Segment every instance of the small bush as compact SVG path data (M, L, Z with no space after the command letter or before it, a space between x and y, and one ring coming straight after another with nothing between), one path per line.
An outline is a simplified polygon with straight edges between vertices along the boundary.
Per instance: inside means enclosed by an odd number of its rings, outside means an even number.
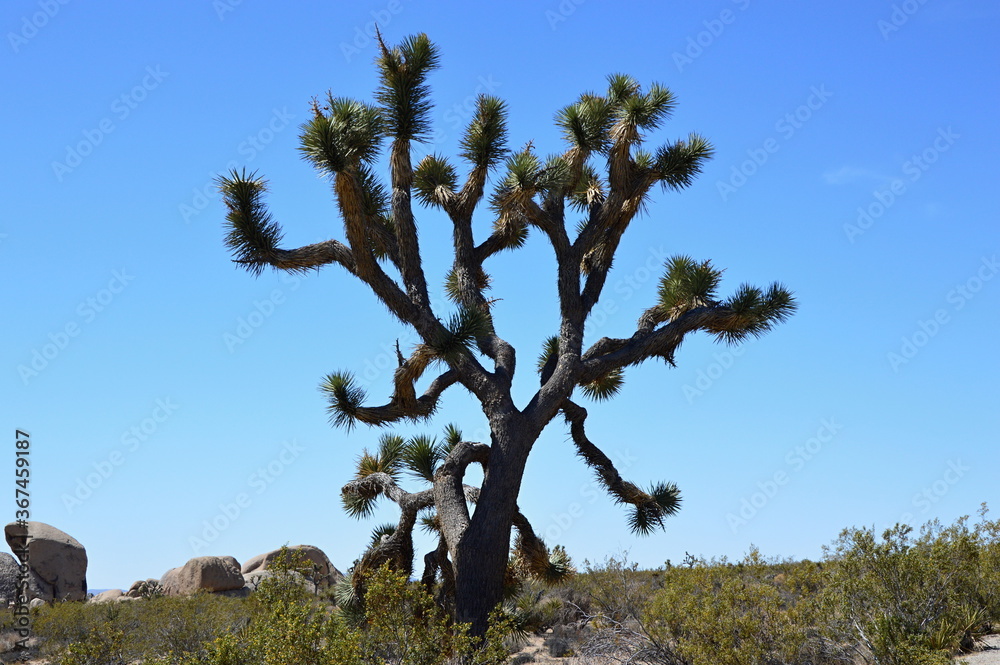
M232 632L245 624L248 616L246 605L241 601L206 593L200 593L190 597L156 597L145 600L91 604L75 602L62 602L39 608L34 624L34 632L42 642L42 655L66 660L66 664L114 665L119 654L128 662L157 655L178 657L207 653L206 643L221 635Z
M764 561L755 549L740 564L728 565L724 562L715 565L701 564L686 568L676 567L665 573L664 587L655 594L647 616L648 629L660 643L673 644L678 656L692 665L741 665L745 663L793 663L805 649L806 639L804 627L798 620L795 598L783 593L774 582L776 564Z

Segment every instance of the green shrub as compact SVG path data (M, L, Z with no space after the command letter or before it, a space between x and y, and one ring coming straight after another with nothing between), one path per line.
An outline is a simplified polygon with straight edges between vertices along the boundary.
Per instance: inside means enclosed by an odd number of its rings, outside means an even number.
M34 632L42 642L42 654L57 659L63 659L67 665L114 665L119 653L128 662L157 655L175 658L206 653L206 643L245 624L248 616L247 605L239 600L207 593L200 593L189 597L156 597L140 600L94 604L62 602L39 608L34 623Z
M510 630L510 623L497 615L484 644L478 649L463 626L448 625L447 617L421 585L410 582L402 575L383 567L372 575L368 582L364 623L358 627L351 626L336 608L304 592L291 570L264 580L253 598L254 614L244 629L214 639L205 655L183 661L185 665L374 665L441 665L459 661L473 665L492 665L502 663L508 655L503 646L503 635Z
M662 643L673 643L679 657L692 665L741 665L747 663L794 663L806 650L806 633L796 608L796 598L783 592L774 581L776 565L765 562L755 549L740 563L732 566L723 561L714 565L704 564L667 571L663 588L655 594L647 615L648 630Z
M910 526L899 525L887 530L877 539L872 529L846 529L828 552L828 581L820 603L827 622L821 627L831 640L854 640L870 662L888 665L911 665L915 663L948 663L950 654L973 647L974 638L986 631L998 617L1000 524L988 520L985 505L979 523L970 529L967 518L961 518L948 528L935 521L924 526L916 539Z

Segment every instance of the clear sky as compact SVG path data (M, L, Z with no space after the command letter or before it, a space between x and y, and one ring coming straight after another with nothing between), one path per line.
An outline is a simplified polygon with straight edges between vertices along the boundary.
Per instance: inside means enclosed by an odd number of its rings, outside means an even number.
M675 481L685 502L664 532L637 538L574 452L562 421L549 425L530 458L519 505L550 545L563 544L578 562L624 551L645 567L695 555L740 557L754 544L767 555L816 559L843 527L950 521L988 502L1000 510L997 331L1000 327L1000 251L996 171L1000 10L988 0L811 3L727 0L699 3L561 1L493 3L389 1L267 3L260 0L189 0L167 3L7 0L0 9L4 213L0 219L0 263L5 291L0 396L8 452L8 522L14 518L14 429L31 433L31 513L82 541L89 553L91 588L123 587L204 554L232 555L241 561L285 543L317 544L343 570L361 553L372 527L397 516L389 507L370 522L354 522L341 511L338 489L352 476L354 459L381 432L332 430L317 385L331 370L354 370L377 403L389 397L391 346L416 341L338 267L294 279L268 271L257 279L234 266L222 242L224 211L211 179L233 165L258 170L271 182L269 202L290 246L344 236L328 187L297 154L298 134L312 97L327 92L369 100L375 86L373 21L390 42L424 31L440 46L442 66L433 75L435 137L422 151L453 155L476 93L489 92L509 102L511 148L533 141L541 155L563 150L553 114L618 71L670 87L679 101L673 119L649 139L652 146L698 131L713 141L717 155L690 190L657 195L626 236L588 338L631 335L639 312L652 304L663 259L681 252L726 269L723 290L780 280L796 292L801 309L790 321L758 341L734 349L692 336L678 353L676 370L654 363L629 371L623 393L611 403L590 405L589 434L634 482ZM552 251L536 233L524 249L491 262L499 332L520 350L519 402L537 386L533 360L556 325ZM487 440L478 405L455 388L433 422L400 431L437 433L454 421L470 439ZM422 210L420 232L429 272L440 284L448 266L448 223ZM482 238L491 222L485 209L477 227Z

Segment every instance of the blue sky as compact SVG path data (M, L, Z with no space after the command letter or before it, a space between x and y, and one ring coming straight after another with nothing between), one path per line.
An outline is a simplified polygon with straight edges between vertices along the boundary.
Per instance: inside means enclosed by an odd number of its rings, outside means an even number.
M816 559L843 527L954 519L1000 501L996 472L1000 244L995 172L999 9L984 0L810 3L721 0L705 3L558 1L483 4L402 0L344 3L187 0L163 3L8 1L1 8L5 213L0 220L0 270L7 285L0 395L11 449L16 428L31 432L31 518L56 525L87 546L91 588L127 586L202 554L232 555L242 561L287 542L319 545L342 570L360 554L374 524L396 519L390 506L369 522L353 522L340 509L339 493L361 448L375 444L379 431L331 429L317 385L328 371L354 370L376 402L388 397L393 345L415 342L363 288L337 267L295 278L268 272L257 278L235 268L222 242L224 213L211 179L233 165L258 170L272 183L268 201L291 246L343 235L329 188L297 154L298 130L312 97L327 92L369 100L376 83L371 29L376 19L389 42L424 31L441 47L442 67L432 75L435 136L421 151L453 155L476 94L487 92L508 100L512 149L531 141L542 155L563 150L553 113L616 72L667 85L679 99L675 115L649 142L654 145L697 131L712 139L717 154L690 190L657 194L626 237L587 336L628 336L653 297L664 258L681 252L726 268L723 290L780 280L796 292L801 309L790 321L758 341L734 349L692 336L678 353L676 370L654 363L629 371L623 393L611 403L590 405L589 434L635 482L674 480L684 493L683 509L661 534L638 538L574 453L562 422L549 425L530 458L519 504L548 544L563 544L578 562L622 552L646 567L692 555L740 557L754 544L767 555ZM543 340L556 329L552 251L536 234L524 249L491 262L498 329L520 352L519 403L538 385L531 368ZM453 421L472 439L487 440L478 405L455 389L433 422L399 431L436 433ZM420 231L428 274L444 278L450 235L446 219L422 210Z

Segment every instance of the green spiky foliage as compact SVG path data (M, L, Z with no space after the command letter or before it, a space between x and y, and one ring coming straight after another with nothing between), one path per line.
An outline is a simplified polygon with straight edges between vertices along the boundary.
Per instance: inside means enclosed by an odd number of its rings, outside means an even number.
M425 83L428 73L439 66L439 56L437 48L424 34L405 38L399 46L390 49L380 40L381 54L377 61L381 76L381 83L375 98L380 102L388 135L401 139L424 140L431 129L430 117L432 106L429 86Z
M384 523L374 528L371 537L369 548L374 548L378 546L383 542L383 538L392 536L396 531L396 525L389 523Z
M666 261L655 298L632 328L594 340L593 317L609 282L622 238L633 224L646 223L656 188L668 195L691 187L715 151L709 141L697 133L657 139L676 107L676 97L661 83L644 84L623 72L607 76L602 90L585 92L555 114L555 125L565 142L560 153L539 156L530 140L513 149L508 144L508 107L499 97L478 95L454 156L433 153L414 163L413 144L432 137L431 74L441 62L437 47L422 33L389 46L377 35L379 84L370 103L328 93L323 102L313 100L311 118L300 127L300 155L331 185L343 236L292 249L283 247L283 232L266 206L267 182L255 172L233 170L218 180L226 213L226 242L237 265L258 276L267 266L286 271L312 270L335 264L366 286L395 319L416 337L410 348L399 348L389 399L375 406L350 371L332 372L320 382L331 424L349 430L360 423L376 428L431 419L449 388L465 389L478 401L490 425L489 446L464 440L454 427L439 441L425 437L383 439L376 450L360 455L357 476L346 485L341 497L348 514L366 518L383 497L400 505L400 521L392 532L383 532L361 561L356 584L385 562L408 574L413 561L412 529L419 523L439 534L439 546L426 558L426 579L440 574L441 586L453 591L456 616L482 636L489 611L499 601L512 541L520 567L542 577L559 577L559 558L535 536L515 503L524 468L539 433L556 417L565 417L573 446L612 498L628 510L627 524L640 535L662 528L681 503L676 485L662 481L645 490L626 480L586 433L587 410L574 402L574 391L597 403L624 393L624 369L660 358L672 366L687 335L703 334L730 345L767 333L795 312L797 301L785 286L724 285L723 272L709 261L678 255ZM518 270L530 271L540 290L555 290L557 319L538 359L539 389L521 405L515 400L516 351L493 320L517 321L509 300L494 294L493 266L498 256L540 239L552 251L556 270L520 262ZM433 223L449 225L452 247L451 263L435 274L426 274L419 234L422 208L433 208ZM488 468L482 488L470 488L462 482L469 463ZM429 284L442 285L453 312L442 312ZM434 487L410 493L399 485L405 475Z
M507 108L505 102L496 97L481 94L477 99L473 118L460 142L460 156L471 163L475 168L492 169L502 161L506 153L507 130L506 125Z
M359 413L366 396L365 390L357 386L352 373L348 372L341 372L328 374L319 387L326 396L329 404L327 408L331 423L335 426L340 427L351 428L359 418Z
M473 308L463 307L451 316L446 327L446 333L430 345L440 359L449 360L457 354L470 351L472 346L478 337L486 332L489 327L489 321L483 312Z
M681 501L680 491L674 483L660 482L653 485L648 491L649 500L634 506L628 517L628 523L631 530L635 533L641 535L648 535L657 529L664 528L666 518L679 512Z
M378 107L350 99L329 97L327 106L322 109L317 108L312 119L300 128L300 152L303 158L312 164L321 175L332 176L349 169L372 163L378 155L385 130L382 111Z
M458 171L445 159L437 155L428 155L418 165L414 173L414 184L415 194L421 202L429 206L444 207L458 185Z
M624 374L622 369L615 369L589 383L581 385L582 392L589 398L598 401L602 401L610 399L619 393L624 383Z
M435 438L424 435L418 435L411 438L404 447L402 453L402 464L412 476L430 483L434 483L434 476L438 465L445 456L445 446L437 442Z
M698 263L687 256L681 255L669 258L665 265L665 273L659 283L659 305L665 320L674 320L684 313L694 308L715 304L717 291L721 277L721 272L713 268L709 261Z
M253 274L259 275L268 264L268 257L274 254L282 240L282 232L267 210L263 200L268 184L254 172L248 174L245 169L239 172L233 169L227 177L219 177L217 181L228 211L226 217L227 234L224 242L234 256L234 261L241 264Z

